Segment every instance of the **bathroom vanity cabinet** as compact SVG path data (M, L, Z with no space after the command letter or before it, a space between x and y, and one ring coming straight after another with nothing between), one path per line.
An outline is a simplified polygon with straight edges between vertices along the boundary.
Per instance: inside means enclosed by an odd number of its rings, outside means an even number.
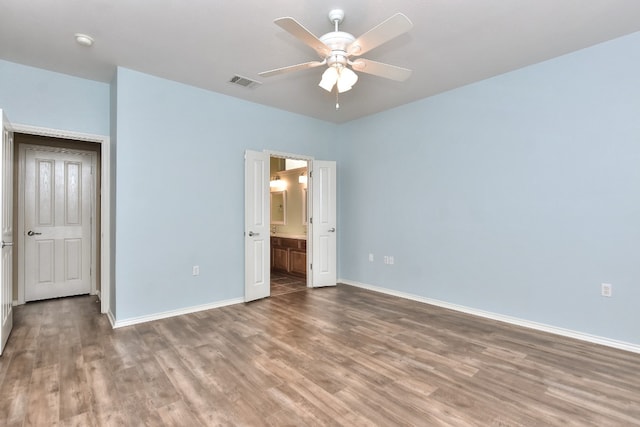
M306 250L306 240L300 239L277 237L271 237L271 249L272 269L296 275L305 277L307 269Z

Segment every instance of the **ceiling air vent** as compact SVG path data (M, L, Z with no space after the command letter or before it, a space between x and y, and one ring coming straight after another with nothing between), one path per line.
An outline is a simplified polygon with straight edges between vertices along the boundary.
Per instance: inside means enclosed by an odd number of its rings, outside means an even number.
M229 82L236 85L242 86L246 88L254 88L260 85L261 85L261 83L257 81L252 80L248 78L237 75L235 75L235 76L231 78Z

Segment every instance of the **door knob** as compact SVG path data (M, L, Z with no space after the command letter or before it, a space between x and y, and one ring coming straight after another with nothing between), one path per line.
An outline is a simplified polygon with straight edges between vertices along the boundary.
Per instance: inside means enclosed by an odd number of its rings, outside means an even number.
M39 232L35 232L31 230L29 230L27 234L29 236L40 235L43 234Z
M257 236L261 235L259 234L261 233L255 233L251 231L250 230L249 235L250 237Z
M337 230L335 228L331 228L327 231L330 232L334 232Z

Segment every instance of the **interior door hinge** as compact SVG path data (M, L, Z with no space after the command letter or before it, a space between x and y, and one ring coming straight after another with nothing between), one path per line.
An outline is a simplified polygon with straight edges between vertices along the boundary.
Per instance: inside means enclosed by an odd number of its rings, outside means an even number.
M312 217L310 218L309 219L310 224L313 224L313 218Z
M312 178L313 172L311 171L309 171L309 178Z
M310 270L312 270L313 266L312 262L310 265Z

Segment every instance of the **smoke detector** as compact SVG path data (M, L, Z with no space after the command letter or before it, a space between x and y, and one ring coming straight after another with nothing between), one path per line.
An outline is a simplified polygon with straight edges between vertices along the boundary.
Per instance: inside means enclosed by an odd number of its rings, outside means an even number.
M76 33L74 36L76 40L77 43L83 46L90 47L94 44L94 40L91 36L84 34L80 33Z

